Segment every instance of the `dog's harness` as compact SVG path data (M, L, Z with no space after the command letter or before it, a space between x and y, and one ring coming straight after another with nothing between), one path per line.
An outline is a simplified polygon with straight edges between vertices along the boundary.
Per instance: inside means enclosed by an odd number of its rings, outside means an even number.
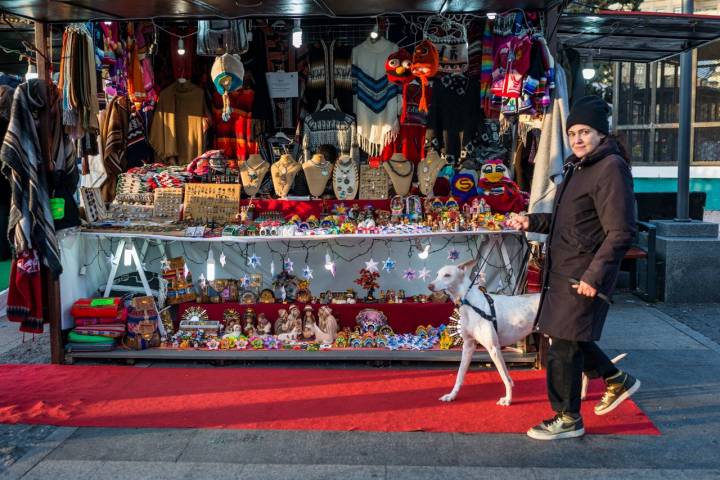
M481 272L481 268L478 268L467 292L461 301L461 305L465 305L469 307L484 319L490 321L494 327L496 334L498 330L496 312L493 299L487 292L485 288L478 286L478 288L484 295L490 309L489 313L485 312L476 306L472 304L467 300L467 296L475 283Z
M486 291L485 289L479 287L489 305L490 309L489 313L484 312L484 311L472 304L465 298L462 299L461 304L468 306L479 315L486 320L490 321L492 324L497 334L498 330L496 313L494 301Z

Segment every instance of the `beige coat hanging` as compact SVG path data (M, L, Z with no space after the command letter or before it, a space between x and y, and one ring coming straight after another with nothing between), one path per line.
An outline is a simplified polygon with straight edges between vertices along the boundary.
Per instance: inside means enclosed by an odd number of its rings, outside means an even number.
M412 185L414 166L402 153L395 153L388 161L383 163L383 167L390 178L392 184L396 195L405 196L409 193Z
M242 187L247 195L253 197L257 194L264 178L270 168L269 163L264 160L259 154L252 154L239 168Z
M302 164L302 167L305 174L310 194L314 197L321 197L328 182L333 169L333 164L326 160L322 154L315 154L307 161Z
M281 198L286 198L294 182L295 177L302 167L290 154L283 154L278 161L271 166L271 172L275 194Z
M418 182L420 192L427 197L433 197L434 195L433 189L439 173L446 164L446 163L435 150L431 150L427 155L425 159L421 160L418 165Z

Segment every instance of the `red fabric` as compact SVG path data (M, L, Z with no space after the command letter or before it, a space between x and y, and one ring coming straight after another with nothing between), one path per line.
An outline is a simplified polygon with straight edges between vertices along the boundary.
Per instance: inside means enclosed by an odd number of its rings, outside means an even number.
M20 323L19 331L30 333L43 333L43 312L41 275L39 258L34 250L21 252L20 256L12 260L7 303L7 317L9 321Z
M113 300L113 305L101 306L91 306L93 299L87 298L77 299L71 308L71 315L76 318L80 317L120 319L122 314L121 298L116 297L111 300Z
M357 324L355 318L360 311L366 308L372 308L382 311L386 316L390 325L396 333L414 333L418 325L429 325L438 326L443 323L447 324L454 308L453 304L448 302L440 304L434 303L372 304L363 303L353 304L329 304L341 328L346 327L354 328ZM273 324L278 317L277 313L280 308L288 309L290 305L280 303L244 305L236 303L225 303L223 304L203 304L202 307L206 309L210 320L222 320L224 311L230 307L242 313L251 306L257 314L264 313ZM181 317L183 312L189 307L198 306L194 303L179 304L177 319ZM323 305L311 304L317 317L317 309ZM304 304L297 304L302 312Z
M331 213L334 205L342 202L348 208L356 204L363 210L367 205L372 205L374 209L389 210L389 200L321 200L303 201L271 199L268 200L252 200L256 212L262 212L270 210L280 212L284 217L288 218L297 213L304 221L309 215L314 215L319 218L322 212ZM247 205L250 200L241 200L241 205Z
M215 149L223 150L228 159L246 160L250 154L258 153L258 143L252 140L252 118L251 113L254 97L254 91L250 89L241 89L229 94L232 111L230 119L226 122L222 119L223 107L223 97L213 90L213 121L216 131Z
M0 369L0 422L8 424L36 424L83 427L162 428L187 428L407 432L412 431L472 433L523 433L542 419L553 416L546 399L545 372L516 370L510 372L515 384L512 407L496 406L497 399L505 393L497 372L470 370L456 402L440 402L437 398L450 391L455 380L455 368L426 370L368 369L243 368L240 375L212 368L138 368L123 366L4 365ZM583 411L586 431L590 434L658 435L659 431L630 399L608 415L595 416L591 408L599 398L602 387L600 381L593 381ZM320 359L324 352L314 352Z

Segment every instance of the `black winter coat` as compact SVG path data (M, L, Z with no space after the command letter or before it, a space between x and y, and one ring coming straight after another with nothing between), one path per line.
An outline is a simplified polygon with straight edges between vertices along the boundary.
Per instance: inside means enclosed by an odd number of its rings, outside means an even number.
M529 231L548 234L542 293L537 319L540 332L556 338L577 341L594 341L600 338L609 305L599 297L591 298L579 295L571 286L571 279L584 281L611 298L614 289L621 261L633 241L636 230L632 176L628 165L622 157L614 140L607 138L587 157L580 159L571 154L565 165L565 179L557 190L552 214L529 214Z

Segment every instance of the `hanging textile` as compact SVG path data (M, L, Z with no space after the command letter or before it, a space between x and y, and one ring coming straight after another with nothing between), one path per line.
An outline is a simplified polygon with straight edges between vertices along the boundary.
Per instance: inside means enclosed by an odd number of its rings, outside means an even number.
M257 142L253 141L253 125L250 111L254 102L255 92L248 87L229 93L229 105L233 109L227 122L223 118L223 109L224 105L223 98L217 91L213 90L212 95L212 124L214 131L214 148L218 149L223 151L227 159L243 161L252 153L257 153Z
M232 54L243 54L249 49L249 40L245 20L228 20L222 19L220 20L198 20L197 47L197 55L210 56L221 55L225 53Z
M12 322L20 323L19 331L29 333L43 333L42 290L40 263L35 249L18 253L18 258L13 261L11 268L7 302L7 319Z
M87 132L95 134L99 129L97 117L99 110L97 95L97 89L95 55L94 45L92 37L84 25L71 25L65 29L62 46L59 87L62 91L63 103L63 124L69 127L73 138L80 138Z
M10 120L0 153L1 166L2 173L10 180L12 189L8 236L12 241L16 252L24 252L35 249L39 252L42 261L54 275L59 275L62 270L59 250L51 213L47 177L47 171L53 169L55 163L50 161L54 152L47 153L47 148L43 148L40 141L47 141L51 134L40 130L37 119L49 108L50 89L55 89L54 85L41 80L34 79L22 84L15 90Z
M354 95L354 108L356 116L357 132L357 139L360 149L372 156L380 155L384 147L394 141L399 131L399 120L401 105L401 97L399 87L388 80L386 73L385 66L388 56L399 49L397 45L383 38L373 40L369 39L352 49L352 70Z
M101 187L104 201L110 202L115 198L117 179L119 175L127 170L127 150L130 103L126 96L116 96L110 102L107 107L100 135L102 144L103 162L107 176Z
M304 118L304 124L302 144L304 161L310 160L311 157L321 145L333 145L337 150L338 154L350 154L353 158L357 158L356 153L352 152L354 145L354 139L356 135L356 127L355 122L352 116L335 110L322 110Z
M204 139L208 126L208 117L203 90L187 81L183 82L177 81L164 90L160 94L153 118L150 135L150 142L158 156L157 160L182 165L186 165L205 151Z
M339 110L345 113L353 113L352 69L351 56L352 48L341 44L336 40L329 41L321 40L309 46L308 58L309 66L308 77L304 92L304 99L305 109L310 113L314 113L326 104L332 104Z

